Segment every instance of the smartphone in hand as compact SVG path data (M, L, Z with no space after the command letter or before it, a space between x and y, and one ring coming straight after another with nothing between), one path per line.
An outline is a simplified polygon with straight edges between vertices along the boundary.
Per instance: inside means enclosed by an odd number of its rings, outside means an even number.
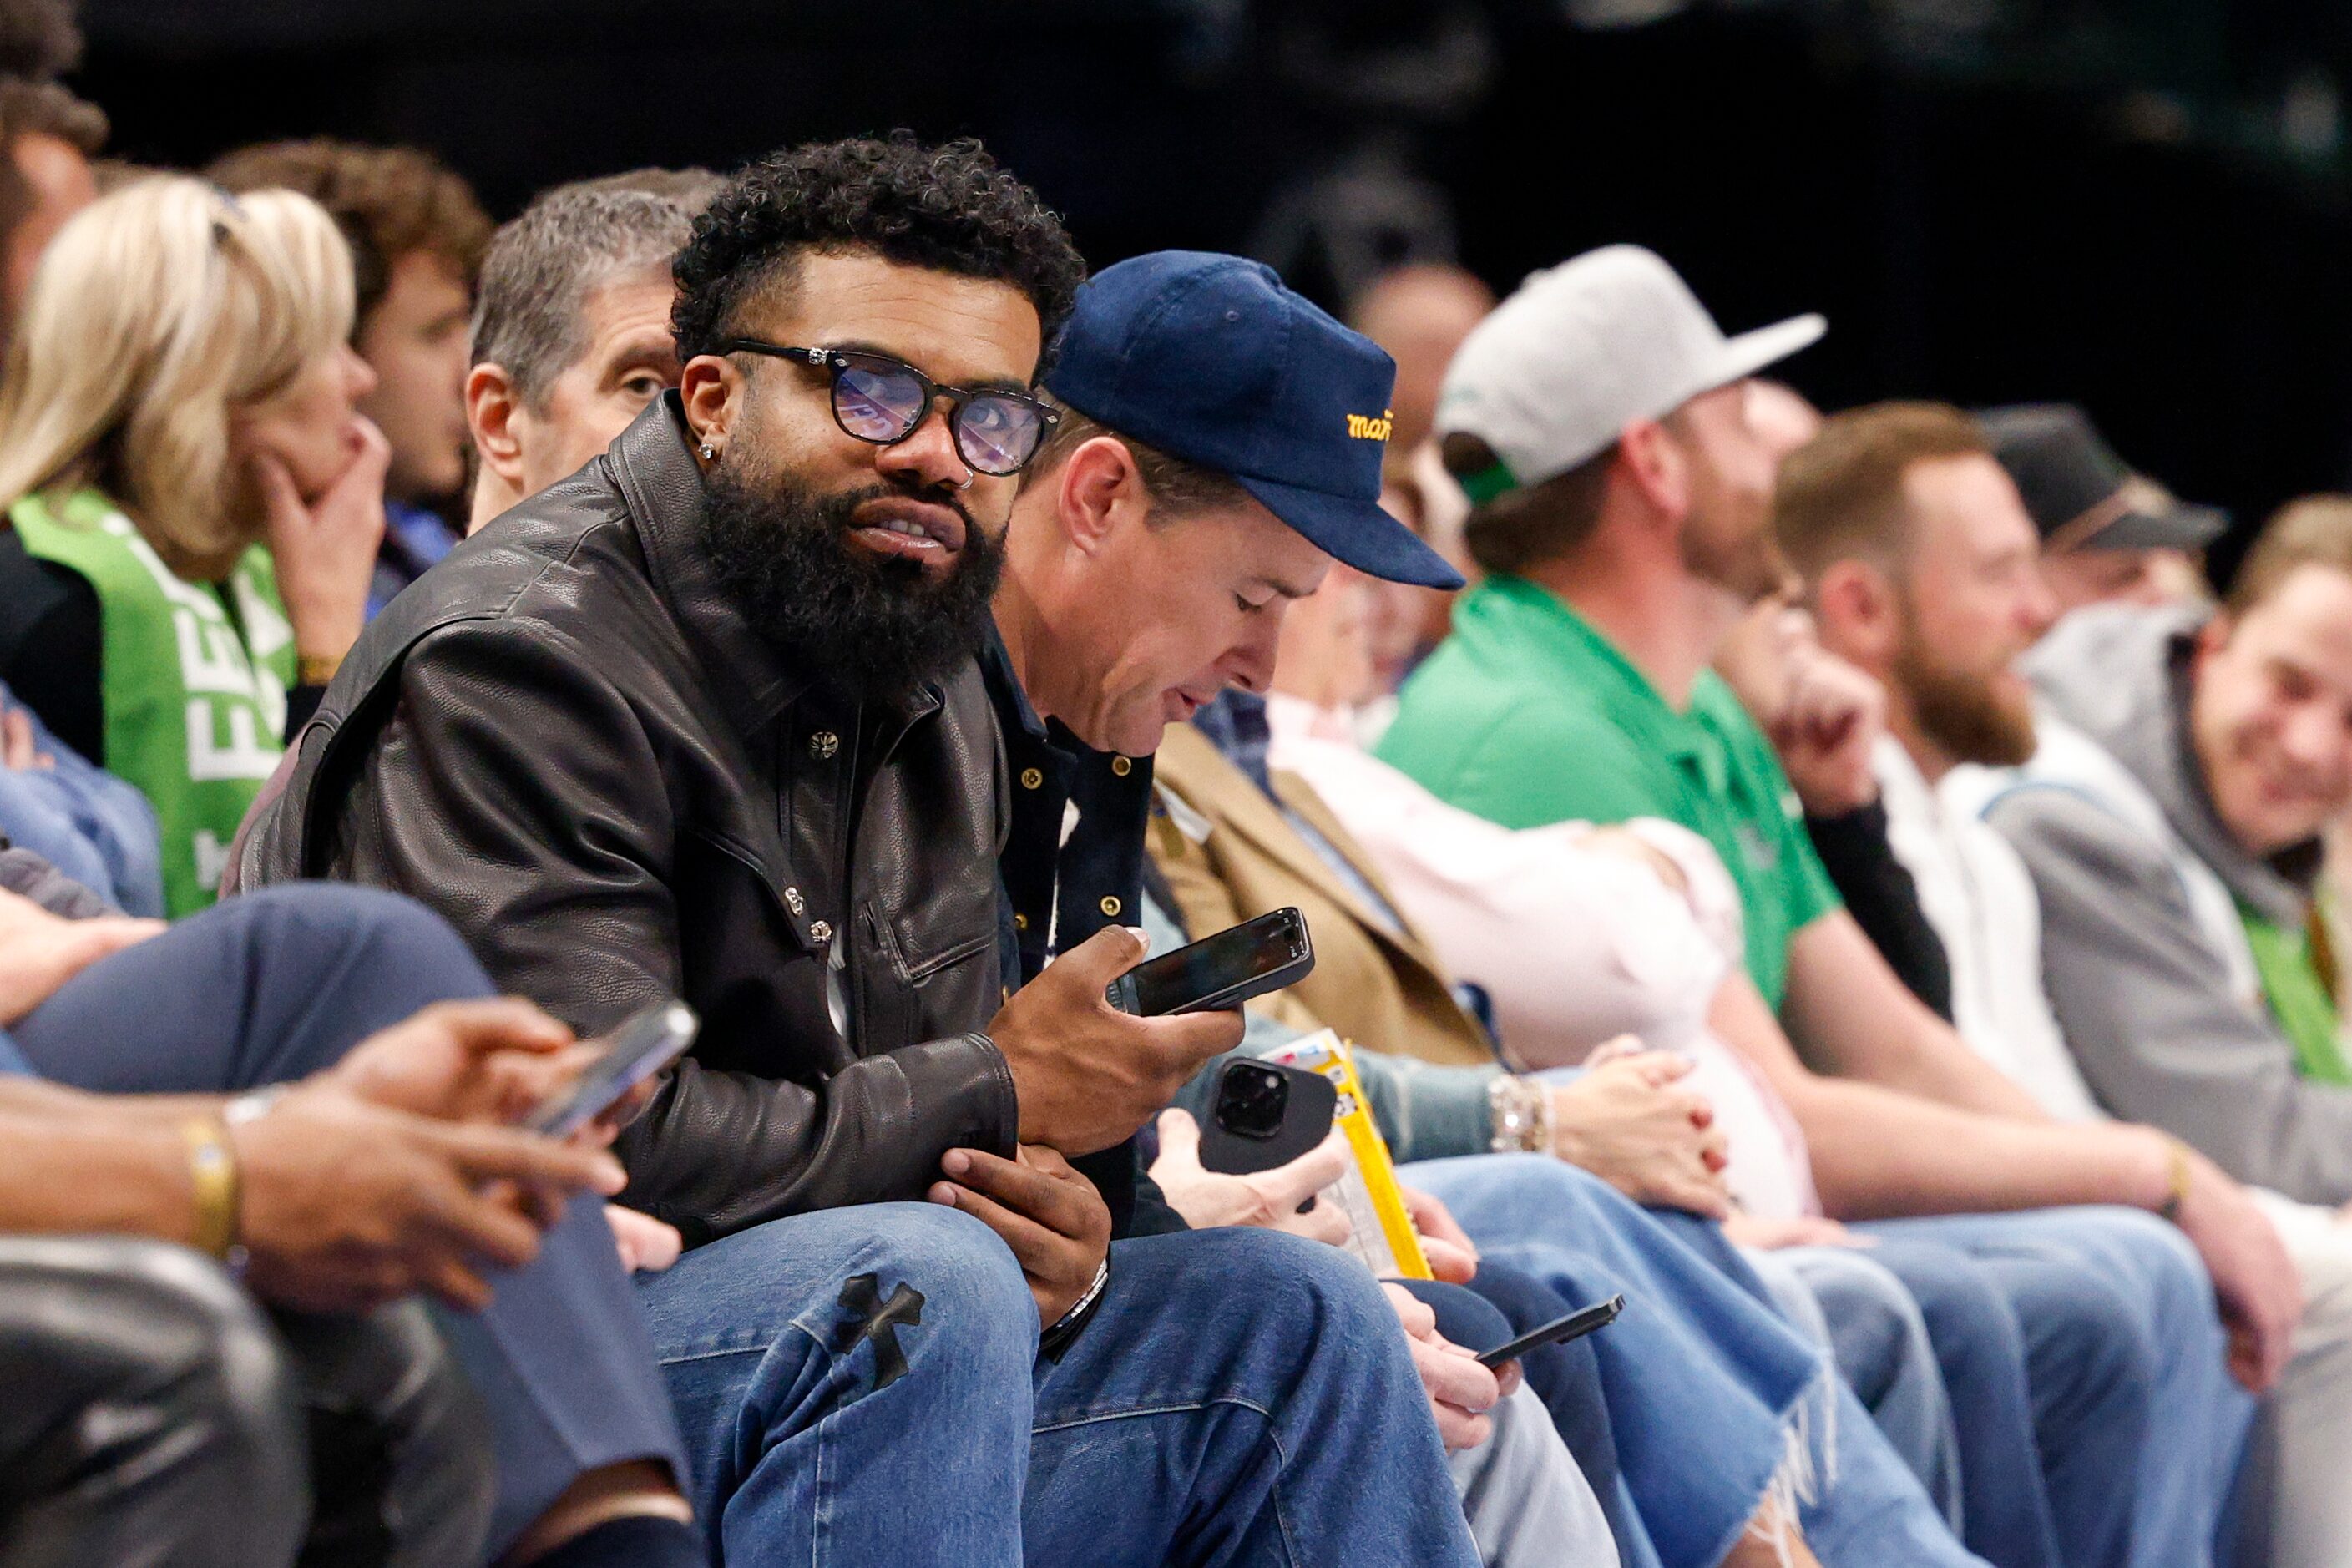
M682 1002L668 1000L647 1006L594 1042L604 1048L572 1086L534 1109L525 1126L555 1138L567 1138L611 1109L638 1085L675 1061L691 1043L698 1028L698 1016Z
M1112 983L1106 994L1112 1007L1136 1016L1146 1016L1237 1008L1252 998L1281 989L1305 977L1314 967L1314 952L1302 913L1295 908L1285 908L1236 925L1214 935L1139 963Z
M1540 1326L1493 1350L1478 1354L1476 1361L1492 1370L1545 1345L1568 1342L1597 1330L1614 1321L1625 1306L1624 1297L1621 1294Z

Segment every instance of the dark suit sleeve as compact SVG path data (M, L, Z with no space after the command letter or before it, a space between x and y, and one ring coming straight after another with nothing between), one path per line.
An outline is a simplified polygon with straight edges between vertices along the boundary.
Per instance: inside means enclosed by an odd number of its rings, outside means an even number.
M1916 881L1894 854L1888 840L1888 823L1883 803L1876 802L1839 817L1806 817L1806 827L1816 852L1853 917L1896 974L1918 1000L1949 1023L1953 1017L1952 984L1948 954L1919 905Z
M642 1005L685 991L673 885L681 851L660 761L630 704L597 675L593 656L543 626L504 621L458 624L429 634L411 650L398 675L397 700L352 780L330 855L340 874L414 894L448 917L502 987L529 996L583 1033L607 1027ZM814 1086L682 1061L617 1146L632 1179L623 1200L677 1225L697 1244L785 1213L921 1195L948 1147L1010 1148L1018 1115L1009 1068L984 1035L927 1042L859 1061ZM777 1059L811 1057L778 1041Z
M101 682L102 613L96 591L82 575L68 568L30 556L14 531L0 525L0 677L21 702L40 717L60 742L97 765L105 766L105 728Z

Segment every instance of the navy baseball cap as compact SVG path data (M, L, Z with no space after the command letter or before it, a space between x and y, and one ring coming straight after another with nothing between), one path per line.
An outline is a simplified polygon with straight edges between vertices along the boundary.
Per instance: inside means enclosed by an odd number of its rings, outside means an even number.
M1163 250L1112 265L1083 285L1044 384L1056 399L1099 424L1192 464L1228 475L1286 524L1341 562L1380 579L1443 588L1462 586L1460 574L1379 504L1383 454L1391 429L1394 363L1385 352L1286 287L1271 268L1238 257Z

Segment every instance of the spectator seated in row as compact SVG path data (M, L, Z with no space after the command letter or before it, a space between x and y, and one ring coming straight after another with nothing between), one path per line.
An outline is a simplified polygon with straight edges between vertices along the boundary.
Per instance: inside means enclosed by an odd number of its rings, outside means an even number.
M282 748L357 633L381 520L384 442L352 407L373 374L345 343L351 308L350 262L333 224L308 199L280 192L232 199L192 178L145 178L81 211L60 233L41 262L0 384L0 491L10 510L0 549L0 679L72 751L142 791L160 820L164 907L180 915L212 902L230 841Z
M2267 1388L2285 1362L2300 1302L2294 1269L2237 1184L2147 1129L2049 1126L2026 1093L1978 1058L1893 975L1838 900L1802 829L1790 772L1812 779L1868 774L1868 735L1851 724L1788 731L1790 771L1706 663L1751 604L1780 588L1787 574L1770 531L1774 456L1748 423L1744 377L1818 331L1803 322L1727 341L1671 269L1649 253L1614 247L1537 275L1474 332L1452 367L1439 420L1449 462L1479 500L1466 537L1492 574L1462 604L1452 636L1409 681L1381 754L1451 802L1509 826L1661 816L1706 837L1740 890L1750 983L1734 986L1736 1005L1779 1010L1811 1072L1759 1022L1717 1021L1773 1083L1803 1128L1825 1204L1834 1215L1967 1215L1881 1225L1969 1261L1976 1279L2011 1305L2034 1413L2045 1422L2065 1405L2050 1395L2084 1371L2065 1351L2084 1317L2131 1324L2124 1337L2149 1344L2211 1343L2205 1294L2180 1239L2193 1240L2238 1333L2234 1368L2251 1387ZM1970 1541L2025 1525L2029 1552L2071 1560L2208 1539L2237 1455L2231 1399L2206 1358L2166 1354L2142 1363L2151 1436L2121 1463L2060 1441L2040 1445L2052 1502L2039 1521L1985 1502L1970 1511ZM2118 1210L1969 1215L2106 1200L2175 1214L2181 1235ZM1956 1400L1973 1384L1947 1366Z
M373 384L356 398L357 410L382 432L389 450L383 479L385 522L364 609L371 616L447 552L459 532L443 514L461 515L468 455L464 385L468 362L468 321L492 225L466 183L429 154L413 148L380 148L318 138L244 147L216 160L205 173L232 194L284 189L310 197L333 218L350 248L354 287L349 342L373 374Z
M1977 812L2005 770L2034 759L2039 733L2062 727L2038 723L2019 660L2048 631L2056 605L2039 568L2047 552L1993 445L1998 434L1948 406L1892 403L1841 415L1783 467L1776 506L1778 532L1806 580L1825 640L1886 685L1890 734L1879 742L1875 764L1895 852L1915 878L1924 909L1948 952L1957 1027L1963 1040L2029 1090L2054 1119L2097 1120L2107 1114L2084 1078L2044 994L2042 908L2025 864ZM2273 1502L2250 1498L2275 1563L2325 1563L2352 1526L2332 1473L2347 1405L2340 1375L2352 1258L2325 1208L2303 1211L2284 1197L2257 1193L2305 1281L2306 1303L2294 1357L2265 1407L2263 1451L2276 1451ZM2137 1021L2111 1025L2103 1038L2133 1037L2136 1051L2151 1047ZM2088 744L2071 733L2053 741L2053 751ZM2145 520L2120 511L2126 539ZM2118 466L2103 484L2114 495L2125 479ZM2081 476L2095 489L2103 482L2094 461ZM2044 481L2055 477L2054 462L2036 468Z
M719 181L698 171L675 172L688 195L669 194L667 170L575 184L543 192L520 216L499 229L485 258L475 308L465 403L478 463L469 506L472 530L593 461L656 397L677 385L680 365L669 320L677 291L669 266Z
M551 1568L688 1562L683 1452L606 1220L593 1201L563 1206L559 1193L617 1190L623 1175L608 1156L504 1127L581 1070L569 1032L525 1004L500 1000L446 926L407 902L364 890L307 887L258 895L171 927L119 918L67 920L10 892L0 904L0 1116L19 1155L0 1190L0 1355L12 1393L4 1435L13 1479L0 1532L10 1563L162 1562L280 1568L303 1543L396 1563L545 1563Z
M993 525L1045 427L1027 388L1082 271L1056 222L977 150L889 142L816 146L755 163L716 200L677 264L682 380L588 469L489 523L373 624L247 848L248 883L313 872L415 889L443 906L500 977L585 1028L674 993L704 1013L700 1039L621 1139L634 1200L684 1228L695 1247L645 1296L694 1444L705 1523L735 1562L802 1562L831 1517L855 1517L873 1561L1012 1563L1021 1556L1146 1563L1282 1529L1305 1554L1403 1563L1476 1560L1396 1314L1354 1262L1295 1238L1232 1232L1108 1243L1109 1213L1065 1159L1120 1143L1239 1029L1225 1017L1129 1019L1105 1007L1102 990L1138 946L1114 931L1004 1002L997 971L995 731L973 658L985 632ZM810 1344L792 1304L871 1275L873 1372L827 1394L826 1445L906 1431L914 1412L950 1412L964 1442L950 1462L916 1454L821 1475L793 1373ZM898 1316L930 1301L967 1302L1000 1331L982 1360L899 1373ZM926 1244L894 1260L875 1228L896 1215ZM934 1194L968 1212L875 1208ZM1225 1422L1223 1398L1242 1397L1270 1416ZM1104 1423L1156 1443L1095 1444ZM929 390L958 387L953 431Z

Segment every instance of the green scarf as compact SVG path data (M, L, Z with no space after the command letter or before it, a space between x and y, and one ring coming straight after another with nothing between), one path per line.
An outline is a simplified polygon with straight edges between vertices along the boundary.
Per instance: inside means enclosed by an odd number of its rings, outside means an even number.
M68 568L90 583L100 606L105 759L108 769L146 793L158 816L167 911L175 918L212 904L236 829L281 756L287 691L296 677L295 649L268 552L257 545L247 551L222 584L192 584L171 574L129 519L100 492L85 489L58 501L28 495L8 508L8 516L29 555Z
M2352 1066L2347 1066L2337 1033L2338 1015L2332 977L2322 975L2319 955L2315 952L2309 927L2291 928L2270 921L2242 903L2240 914L2269 1009L2294 1049L2299 1075L2306 1080L2341 1086L2352 1085Z

